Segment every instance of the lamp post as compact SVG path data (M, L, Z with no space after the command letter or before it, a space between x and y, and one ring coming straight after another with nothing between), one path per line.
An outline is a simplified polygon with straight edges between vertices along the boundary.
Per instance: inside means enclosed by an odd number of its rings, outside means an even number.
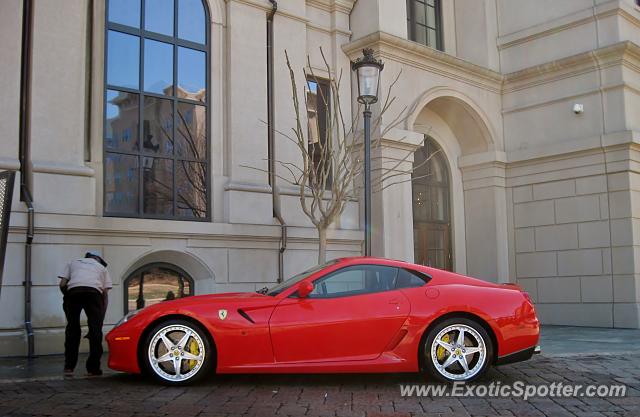
M380 73L383 69L384 65L381 61L374 58L372 49L368 48L363 50L363 56L352 62L352 70L356 72L358 84L358 102L364 105L364 183L365 205L364 209L365 219L365 256L371 256L371 161L371 111L370 106L378 101L378 96Z

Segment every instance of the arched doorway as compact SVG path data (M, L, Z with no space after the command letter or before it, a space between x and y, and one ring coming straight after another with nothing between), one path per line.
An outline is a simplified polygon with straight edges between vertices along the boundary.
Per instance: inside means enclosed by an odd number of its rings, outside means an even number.
M450 175L449 167L445 156L441 148L432 138L425 136L424 145L415 152L413 165L412 182L413 223L414 241L414 262L420 264L446 270L453 270L452 253Z
M194 281L185 271L174 265L166 263L151 263L135 270L124 282L125 293L124 313L169 300L190 296L194 294Z

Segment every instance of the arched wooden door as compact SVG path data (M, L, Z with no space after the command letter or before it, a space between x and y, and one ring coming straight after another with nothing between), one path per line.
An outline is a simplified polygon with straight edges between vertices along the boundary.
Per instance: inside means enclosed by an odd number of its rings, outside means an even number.
M452 270L453 261L452 251L450 180L450 173L446 158L442 150L432 138L427 137L423 146L414 153L414 170L412 176L414 246L414 262L420 264L446 270Z

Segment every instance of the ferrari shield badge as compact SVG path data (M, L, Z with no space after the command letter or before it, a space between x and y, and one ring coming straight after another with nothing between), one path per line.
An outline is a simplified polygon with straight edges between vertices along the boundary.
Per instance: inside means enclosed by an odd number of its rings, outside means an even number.
M225 309L220 309L218 313L221 320L225 320L227 317L227 310Z

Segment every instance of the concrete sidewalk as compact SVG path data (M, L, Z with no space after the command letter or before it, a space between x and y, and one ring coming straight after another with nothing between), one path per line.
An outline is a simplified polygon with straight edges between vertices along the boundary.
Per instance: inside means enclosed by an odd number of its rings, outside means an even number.
M561 326L542 326L540 345L542 349L541 356L554 357L568 357L582 355L601 355L605 354L618 355L630 353L640 354L640 329L619 329ZM29 362L26 358L0 358L0 382L16 382L40 380L55 380L63 378L62 372L64 361L62 355L38 356ZM84 368L87 355L81 353L75 374L73 378L86 378ZM106 375L116 373L108 369L106 365L108 354L103 355L103 369Z

